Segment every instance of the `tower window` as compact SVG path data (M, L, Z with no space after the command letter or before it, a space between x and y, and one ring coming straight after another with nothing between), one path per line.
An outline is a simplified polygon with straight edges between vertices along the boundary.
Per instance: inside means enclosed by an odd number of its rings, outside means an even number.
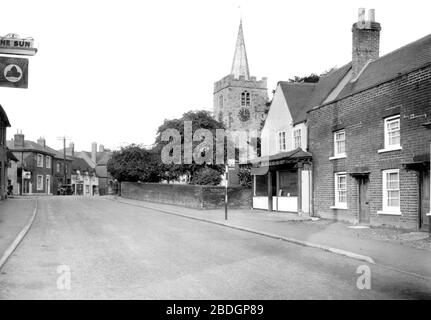
M245 91L241 93L241 106L250 106L250 93L247 91Z
M218 115L218 120L221 124L223 121L223 113L220 111Z
M221 94L219 97L219 108L223 108L223 97Z

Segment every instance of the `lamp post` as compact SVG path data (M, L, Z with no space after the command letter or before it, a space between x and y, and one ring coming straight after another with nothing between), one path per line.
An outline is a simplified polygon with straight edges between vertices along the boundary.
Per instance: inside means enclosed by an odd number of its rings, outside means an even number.
M227 221L228 217L228 207L227 209L228 201L228 168L229 168L227 164L225 167L225 221Z
M229 168L235 168L236 163L235 159L228 159L228 163L225 167L225 181L226 179L225 188L225 221L227 221L228 217L228 193L229 175Z

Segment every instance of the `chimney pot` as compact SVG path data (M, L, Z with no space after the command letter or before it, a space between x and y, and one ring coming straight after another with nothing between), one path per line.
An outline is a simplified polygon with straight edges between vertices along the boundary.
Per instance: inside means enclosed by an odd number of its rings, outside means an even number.
M364 23L365 19L365 8L359 8L358 11L358 22L360 23Z
M37 144L38 144L45 148L46 144L45 138L41 137L37 140Z
M97 143L95 142L92 143L91 158L94 163L96 163L97 157Z
M368 20L371 22L375 22L375 9L369 9L368 14Z
M24 133L23 135L21 130L21 133L18 133L14 135L14 147L24 147Z
M368 20L365 22L365 9L361 8L360 7L359 12L358 22L353 25L352 30L352 81L354 81L369 61L379 58L380 34L381 28L380 24L374 21L375 15L375 11L372 9L368 11Z

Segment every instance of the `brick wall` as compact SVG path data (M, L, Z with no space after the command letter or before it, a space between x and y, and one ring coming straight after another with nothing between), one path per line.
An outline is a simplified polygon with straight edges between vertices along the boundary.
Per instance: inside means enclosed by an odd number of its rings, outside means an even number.
M346 220L354 222L358 220L358 187L354 177L347 175L347 192L348 210L329 209L334 203L334 172L354 172L360 166L370 171L371 217L371 224L376 225L385 224L398 227L415 229L418 225L419 193L418 171L408 170L401 164L412 162L416 156L429 154L431 135L431 130L421 125L431 120L431 65L423 68L397 78L391 81L325 106L309 113L309 151L313 154L314 180L313 197L314 213L325 217ZM401 216L385 216L377 214L377 210L382 210L382 171L386 169L400 169ZM401 145L403 150L382 153L376 151L384 148L384 117L400 114ZM328 160L333 154L333 130L338 127L346 130L346 159Z
M223 208L224 204L224 187L212 186L187 185L173 184L141 183L123 182L121 185L121 193L123 197L132 199L159 203L180 205L187 207L203 209L210 209ZM228 187L229 208L251 208L252 198L252 190L239 187Z

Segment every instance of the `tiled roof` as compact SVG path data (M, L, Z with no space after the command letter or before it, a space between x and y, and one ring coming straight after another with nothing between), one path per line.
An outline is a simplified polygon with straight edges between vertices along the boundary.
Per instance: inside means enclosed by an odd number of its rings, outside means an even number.
M96 152L96 163L99 164L106 165L108 161L112 155L112 152L110 151L105 151L103 152ZM85 151L80 151L82 152L77 152L75 153L81 156L82 155L86 155L90 160L91 158L91 152Z
M12 126L11 125L9 121L6 113L1 105L0 106L0 119L1 119L6 123L4 124L8 127Z
M321 104L337 86L350 70L352 65L350 62L342 67L331 72L321 77L317 85L309 102L308 101L308 106L312 108Z
M250 163L256 163L286 159L296 159L312 157L312 154L301 149L302 148L297 148L297 149L290 151L286 152L282 152L272 155L268 157L260 157L250 160Z
M320 105L337 86L346 75L351 68L351 62L342 67L333 71L322 77L321 77L317 83L301 83L279 82L291 113L294 124L295 124L305 121L307 112L314 107Z
M398 49L375 60L369 63L362 72L357 80L346 85L337 98L337 99L341 99L353 94L369 88L374 87L387 81L394 79L400 75L408 73L414 70L431 63L431 34L427 36Z
M283 93L292 117L294 123L296 123L300 117L302 113L302 109L306 108L311 95L316 86L316 83L293 83L281 81L279 83Z
M46 146L44 147L35 142L27 140L24 141L24 146L22 147L16 147L14 146L14 142L13 140L9 140L8 142L7 140L7 147L12 151L19 151L23 150L36 151L48 154L55 156L57 153L57 151L51 148Z
M84 159L77 157L73 157L72 166L72 170L77 171L75 170L79 170L81 173L86 171L91 172L95 171L94 170Z

